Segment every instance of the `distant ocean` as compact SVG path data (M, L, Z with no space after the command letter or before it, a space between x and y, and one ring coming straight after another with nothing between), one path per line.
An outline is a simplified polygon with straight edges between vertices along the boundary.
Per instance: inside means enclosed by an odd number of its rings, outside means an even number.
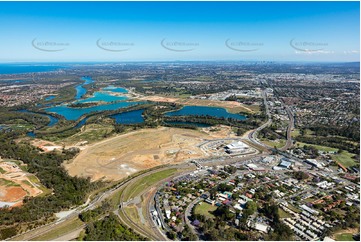
M58 70L63 69L66 67L64 66L55 65L37 64L0 64L0 74L19 74L24 73L43 72L54 71Z

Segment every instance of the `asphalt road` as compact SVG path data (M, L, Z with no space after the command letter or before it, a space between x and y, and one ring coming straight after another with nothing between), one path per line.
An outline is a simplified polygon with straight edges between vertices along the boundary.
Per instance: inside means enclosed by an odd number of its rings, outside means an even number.
M284 104L285 108L286 106L286 111L288 115L289 119L289 123L287 129L287 140L285 145L281 148L280 149L281 151L285 151L290 148L292 147L293 143L291 135L291 133L294 127L294 116L292 112L289 107Z

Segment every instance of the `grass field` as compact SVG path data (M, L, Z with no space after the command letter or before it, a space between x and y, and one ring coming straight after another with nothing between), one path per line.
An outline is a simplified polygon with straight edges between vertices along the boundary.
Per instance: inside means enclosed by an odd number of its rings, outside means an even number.
M140 221L140 219L137 209L134 207L125 207L124 210L129 217L130 217L132 221Z
M356 163L352 157L355 155L346 151L344 151L339 154L332 155L331 157L336 161L342 164L343 166L348 167L355 165L356 165Z
M267 140L261 140L262 142L263 143L271 147L275 147L276 145L276 148L281 148L285 145L286 141L284 140L279 140L278 142Z
M339 162L346 167L350 167L351 166L356 165L356 163L352 157L355 155L346 151L343 151L339 154L335 154L331 155L332 159L336 160L335 161ZM327 152L338 151L338 149L336 148L329 147L325 146L310 144L299 142L297 142L296 144L296 148L297 146L302 147L305 145L314 147L320 151Z
M81 141L87 141L91 143L98 141L103 140L106 135L110 133L113 129L113 126L109 124L101 124L103 125L95 124L91 124L84 126L83 130L63 140L61 140L67 144L74 144Z
M32 185L29 181L25 180L23 181L22 182L22 183L27 185L31 187L32 187Z
M284 209L278 208L278 211L280 218L290 218L291 216L291 215L283 210Z
M325 146L310 144L306 143L298 142L296 143L296 147L302 147L306 145L308 146L312 146L319 150L319 151L328 152L332 151L336 151L339 149Z
M297 208L290 204L288 204L288 208L293 211L297 213L300 213L301 211L301 210Z
M50 231L51 232L46 233L32 239L30 240L35 241L47 241L52 240L56 238L61 236L70 231L76 230L78 228L83 225L83 223L80 219L76 218L76 219L66 223L58 228Z
M341 234L337 234L335 237L337 242L338 241L354 241L354 240L351 233L343 233Z
M112 205L114 209L117 209L120 203L120 199L121 197L122 191L118 191L120 192L115 193L110 199Z
M209 212L213 212L214 211L218 208L215 206L213 206L205 202L201 202L203 203L197 205L195 208L195 213L198 214L203 215L208 218L214 218L215 216Z
M294 138L300 135L300 129L295 129L291 132L291 136ZM305 136L309 136L313 134L314 132L308 129L306 129L305 132Z
M0 179L0 185L5 186L16 186L16 187L20 186L20 185L16 183L9 180L8 180L1 178Z
M35 175L30 175L32 176L28 176L28 179L35 184L37 184L39 189L43 191L44 192L39 195L40 196L45 196L51 193L53 191L45 187Z
M124 199L127 200L136 196L146 189L146 188L150 187L155 184L159 181L168 177L174 174L177 170L173 168L174 169L170 169L157 172L150 175L142 178L133 183L125 190Z

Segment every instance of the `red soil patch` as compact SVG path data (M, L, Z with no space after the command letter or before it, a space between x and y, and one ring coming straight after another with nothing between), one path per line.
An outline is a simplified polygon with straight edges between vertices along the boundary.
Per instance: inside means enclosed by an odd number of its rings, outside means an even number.
M3 189L3 196L1 196L1 200L5 202L15 202L24 198L27 194L27 192L20 187L11 187L9 188L5 187L0 188Z

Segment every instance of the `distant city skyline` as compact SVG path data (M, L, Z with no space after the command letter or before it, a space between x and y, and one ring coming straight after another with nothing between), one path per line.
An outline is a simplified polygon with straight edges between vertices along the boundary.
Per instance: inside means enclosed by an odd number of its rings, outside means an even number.
M5 23L0 26L1 35L0 42L0 62L105 62L160 61L273 61L358 62L360 54L360 2L352 2L0 2L0 22Z

